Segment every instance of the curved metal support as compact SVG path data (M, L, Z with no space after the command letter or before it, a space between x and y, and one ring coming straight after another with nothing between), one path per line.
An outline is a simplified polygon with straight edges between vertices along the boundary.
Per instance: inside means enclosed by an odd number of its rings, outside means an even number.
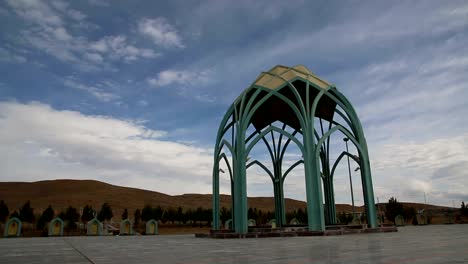
M219 191L219 166L218 157L220 150L219 150L222 146L220 148L220 142L225 133L224 128L229 119L235 112L235 104L233 103L226 112L220 124L216 138L214 150L215 155L214 155L213 178L213 190L212 188L213 196L212 204L213 212L213 227L212 225L213 230L219 230L219 219L220 221L219 212L219 204L220 200ZM234 154L231 149L232 155Z
M276 149L276 145L275 138L273 132L274 131L270 131L271 137L272 138L273 152L276 159L276 151L277 153Z
M221 144L218 151L217 156L219 156L219 152L222 150L223 146L226 146L231 153L231 155L232 155L234 159L235 157L235 152L233 147L227 140L223 139L221 142Z
M301 125L301 127L304 127L304 123L305 121L298 108L286 97L280 94L279 91L284 88L281 88L276 90L272 90L264 88L260 86L255 86L255 85L251 87L253 88L267 92L267 96L266 94L261 100L259 100L245 118L243 125L245 127L249 124L251 119L253 115L260 106L268 99L274 95L275 96L279 99L286 103L294 112L297 118ZM253 99L249 103L253 103Z
M233 119L232 121L225 126L223 130L222 135L224 135L230 128L234 126L235 122Z
M286 177L289 173L290 172L297 166L300 164L302 164L305 162L302 160L300 160L296 162L288 168L288 169L284 174L282 178L282 181L284 181Z
M259 133L257 129L256 131L253 132L246 138L245 143L247 143L255 136Z
M265 172L267 172L271 179L274 181L274 177L270 170L263 164L257 160L255 160L246 165L246 169L247 169L252 166L256 164L257 165L261 167Z
M338 130L339 130L349 138L354 144L359 151L362 152L362 148L359 143L347 129L340 125L337 125L334 127L326 133L325 134L319 141L317 144L317 145L321 145L329 136ZM315 157L318 157L319 153L316 148L315 153Z
M349 152L343 151L338 157L334 163L332 167L331 174L330 172L330 176L333 180L334 173L337 166L343 157L346 155L353 159L354 160L360 165L360 161L359 158L354 155L350 154Z
M332 92L343 102L349 110L348 114L350 118L352 123L355 124L356 136L359 140L362 145L362 149L360 153L361 163L361 177L363 189L363 193L366 212L368 223L370 227L374 228L378 226L377 217L377 212L376 212L374 196L372 180L371 176L370 165L367 147L367 143L364 134L361 123L353 107L344 95L341 94L338 90L334 89Z
M224 160L228 169L231 181L233 181L233 175L231 167L229 162L225 153L221 153L218 159L218 163L221 159L222 158Z
M352 129L352 130L354 134L356 130L352 123L347 116L338 109L335 109L335 113L338 113L342 119L346 122L348 126Z
M268 133L273 130L281 134L282 134L289 139L290 139L297 144L303 154L304 150L304 146L295 138L289 133L278 128L273 126L271 126L265 130L261 133L247 146L246 151L246 155L248 155L255 144Z
M281 152L279 159L280 160L282 161L284 157L285 152L287 148L291 141L291 140L289 137L285 144ZM291 135L294 137L299 131L297 130L295 130Z
M281 149L282 140L283 134L280 134L278 141L278 144L277 153L275 153L275 159L279 159L279 157ZM286 125L286 123L283 123L283 125L281 129L284 131L285 131Z

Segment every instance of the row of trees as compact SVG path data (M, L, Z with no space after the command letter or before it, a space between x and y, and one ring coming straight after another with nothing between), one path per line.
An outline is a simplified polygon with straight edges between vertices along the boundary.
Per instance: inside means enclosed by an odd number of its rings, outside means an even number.
M16 217L20 219L21 221L26 222L32 223L35 221L35 217L33 212L33 208L31 208L30 203L30 201L28 201L20 208L19 212L15 210L11 214L7 205L2 199L0 202L0 222L5 222L8 217Z
M385 207L385 217L390 221L395 222L395 219L397 215L402 215L405 220L405 221L409 221L413 219L413 223L417 222L416 219L417 210L413 207L404 207L402 203L398 202L396 198L392 197L391 197ZM462 201L460 211L459 211L461 216L468 216L468 206L467 204L466 206L464 201ZM428 222L430 222L431 218L429 214Z
M32 223L36 223L37 229L43 229L46 223L50 222L53 218L57 216L67 223L67 228L73 229L77 227L76 223L79 222L85 223L91 220L95 217L102 222L107 220L111 220L114 216L111 206L107 203L103 203L100 210L96 211L92 206L87 205L82 209L81 216L76 208L69 206L68 208L56 215L54 209L49 205L37 218L34 214L34 210L31 206L29 200L24 204L19 211L15 211L10 214L9 208L2 199L0 202L0 222L5 222L8 218L17 217L23 222ZM203 222L210 224L212 216L212 210L199 207L195 210L189 209L184 211L181 207L176 209L172 208L163 209L161 206L153 207L147 205L142 209L136 209L133 215L134 224L138 225L142 221L146 221L153 219L160 221L164 223L168 222L175 223L175 222L184 223L191 222L196 224ZM128 210L125 208L121 216L122 220L130 218Z
M395 222L395 220L396 216L401 215L402 215L405 220L406 222L415 218L417 213L416 209L413 207L404 207L402 203L398 202L398 201L395 197L391 197L385 207L385 217L390 221Z
M2 199L0 202L0 222L5 222L9 218L15 217L26 223L35 223L37 229L41 230L45 228L46 223L50 222L53 218L57 216L66 222L66 228L72 229L76 229L77 224L80 220L84 223L94 218L96 212L91 206L87 205L84 207L80 219L80 214L77 209L71 206L68 207L63 211L56 215L54 210L50 205L36 218L34 214L34 210L31 206L28 200L19 210L19 212L15 210L11 214L7 205ZM110 220L113 216L112 209L108 203L104 203L96 217L101 221Z
M174 208L169 207L164 209L160 206L154 207L147 205L142 209L136 209L133 215L134 224L138 225L142 221L146 221L153 219L160 221L163 223L169 222L174 224L176 222L185 224L189 222L196 224L204 222L210 225L212 216L212 209L205 209L200 207L194 210L190 209L184 211L182 207ZM98 212L89 205L85 206L80 214L76 208L70 206L57 215L63 220L67 222L67 228L76 228L76 222L80 221L84 223L88 222L96 216L101 222L112 219L114 217L111 206L107 203L103 203L100 210ZM50 221L56 216L54 209L49 205L36 220L33 209L28 201L17 211L10 212L8 207L2 199L0 202L0 222L5 222L8 217L18 217L22 222L36 223L38 229L43 229L46 223ZM394 223L396 215L402 215L407 222L416 216L416 209L412 207L404 207L396 198L391 197L385 207L385 218ZM275 217L274 212L268 211L257 210L257 208L249 208L248 213L248 218L256 220L257 225L263 225ZM294 217L302 223L307 223L307 210L300 209L286 213L286 219L288 224ZM220 219L223 224L229 219L231 219L231 210L222 206L220 213ZM337 216L341 223L347 223L351 221L350 216L344 213L339 213ZM462 215L468 216L468 205L462 202L460 211ZM125 208L120 219L125 219L129 218L129 212Z
M184 211L182 207L178 207L177 209L171 207L164 209L160 206L154 207L147 205L141 210L137 209L134 214L134 220L136 225L141 221L147 221L153 219L160 221L163 223L169 222L173 224L176 222L185 224L191 222L195 224L203 222L210 224L212 217L212 209L205 209L200 207L194 210L190 209Z

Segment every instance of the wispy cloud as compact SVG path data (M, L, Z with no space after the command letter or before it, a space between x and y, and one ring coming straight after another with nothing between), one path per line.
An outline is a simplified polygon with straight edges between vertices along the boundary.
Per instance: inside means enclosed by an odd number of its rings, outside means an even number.
M106 92L99 88L92 86L83 84L72 78L68 78L66 79L65 79L63 84L67 87L68 87L84 91L90 94L99 100L103 102L107 102L115 100L121 98L117 95L109 92Z
M154 58L160 55L160 54L154 52L153 50L144 48L138 48L132 45L127 43L127 37L120 35L118 36L108 36L101 39L95 42L90 42L90 49L97 53L86 53L86 55L92 55L96 56L96 54L103 56L106 56L111 59L122 59L127 62L135 61L140 58Z
M158 73L156 77L147 79L148 83L156 87L161 87L173 85L193 86L207 83L211 81L213 77L213 73L209 70L201 71L174 70L165 70Z
M160 17L153 19L149 18L145 18L141 19L138 23L138 29L140 33L149 38L157 45L160 45L166 47L171 47L184 48L181 38L175 27L168 23L166 19L162 17Z
M94 41L84 36L74 35L69 28L78 25L83 28L92 27L92 24L86 24L86 15L78 10L72 9L68 3L61 1L44 2L38 1L27 1L23 0L13 1L6 1L9 5L19 17L31 24L31 27L22 31L23 42L61 61L75 65L82 70L86 71L107 70L116 70L112 63L119 60L126 62L130 62L140 59L156 58L159 54L153 50L146 48L140 48L129 42L125 36L121 35L115 35L105 36Z
M27 61L27 60L25 57L10 50L0 47L0 60L1 62L14 63L23 63Z

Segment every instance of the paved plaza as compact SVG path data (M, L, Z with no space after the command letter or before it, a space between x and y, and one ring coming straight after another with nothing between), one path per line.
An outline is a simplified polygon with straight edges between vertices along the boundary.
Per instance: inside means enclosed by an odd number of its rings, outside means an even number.
M0 239L0 263L155 263L192 263L196 264L209 263L283 263L294 264L317 263L444 263L468 263L468 225L435 225L431 226L417 226L399 227L400 232L321 237L295 237L248 239L220 239L196 238L192 235L108 237L21 238Z

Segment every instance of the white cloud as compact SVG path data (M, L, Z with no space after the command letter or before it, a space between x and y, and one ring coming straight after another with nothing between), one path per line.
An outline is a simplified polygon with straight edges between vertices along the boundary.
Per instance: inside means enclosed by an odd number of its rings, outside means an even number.
M208 70L203 71L199 71L175 70L165 70L158 73L157 77L153 78L148 78L148 83L154 86L159 87L167 86L175 84L180 85L186 86L190 86L204 84L209 83L212 79L212 72Z
M80 21L85 19L86 17L86 15L79 11L71 8L69 7L69 3L59 0L55 0L50 2L53 7L57 10L65 14L70 18L76 21Z
M27 21L43 26L61 26L63 23L61 16L54 11L49 5L45 3L40 1L30 0L7 0L7 2L13 9L17 15L21 17Z
M154 58L160 55L150 49L138 48L132 45L127 43L127 37L120 35L118 36L111 36L105 37L97 41L90 44L90 48L95 51L103 54L107 54L110 58L114 59L118 59L122 58L124 61L128 62L136 60L139 58Z
M27 59L23 56L15 53L4 48L0 47L0 60L1 62L18 63L23 63L27 61Z
M88 38L74 34L70 28L78 27L88 29L98 27L86 21L86 15L77 10L70 8L69 3L58 0L49 2L45 2L29 0L9 0L7 3L19 17L32 24L28 29L21 31L22 40L21 44L27 44L63 62L70 63L75 66L84 71L94 71L101 70L116 71L113 62L120 60L128 63L140 59L156 58L159 55L151 49L140 48L129 42L126 37L122 35L110 36L105 36L94 41L88 39Z
M456 191L459 198L463 196L468 197L468 149L468 134L465 133L459 136L439 138L435 137L415 143L405 141L389 144L374 142L369 143L374 185L376 188L376 195L387 199L391 196L395 196L404 201L416 201L423 202L423 193L432 198L430 202L445 205L452 205L453 193Z
M153 19L145 18L141 19L138 23L138 29L140 33L149 38L157 45L160 45L166 47L173 47L184 48L181 38L176 30L173 26L169 24L165 18L159 17L160 18Z
M68 87L85 91L89 93L99 100L103 102L107 102L115 100L121 97L112 93L106 92L96 87L82 84L71 78L69 78L64 80L64 85Z
M85 179L94 179L122 185L159 191L171 194L190 193L211 193L212 150L165 140L166 132L149 129L136 122L126 121L104 116L90 116L77 112L56 110L47 105L36 103L23 104L11 102L1 102L0 107L0 169L1 181L33 181L60 178Z

